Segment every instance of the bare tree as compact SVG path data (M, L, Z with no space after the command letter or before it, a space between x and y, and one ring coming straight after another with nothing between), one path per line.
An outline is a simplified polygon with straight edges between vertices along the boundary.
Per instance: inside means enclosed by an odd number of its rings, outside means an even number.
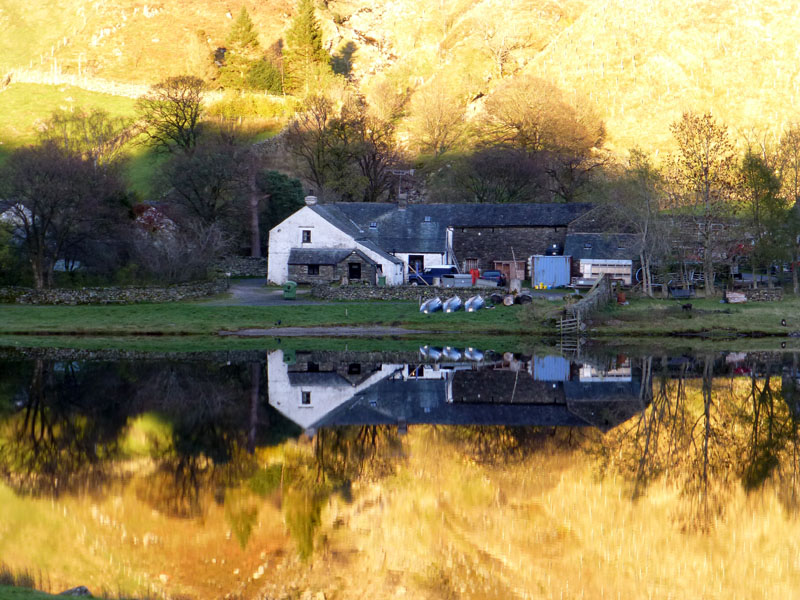
M166 197L181 208L189 218L198 220L205 226L223 222L242 215L240 197L245 184L247 148L237 144L235 139L229 136L221 135L196 146L192 154L178 154L166 164L164 173L168 189Z
M576 106L568 101L561 90L547 81L531 76L506 81L486 102L486 113L483 122L483 144L517 149L543 165L548 177L547 189L551 197L573 202L587 187L595 171L606 164L607 158L602 149L605 138L605 127L588 101Z
M90 161L97 167L109 164L121 158L125 146L135 133L128 120L122 117L112 117L106 111L99 109L78 109L74 111L59 110L53 113L49 119L45 122L39 135L40 141L54 144L66 152L79 155Z
M285 135L287 147L297 163L304 177L314 189L318 195L323 195L327 181L329 159L328 125L334 114L333 104L325 97L321 95L316 95L308 98L305 103L303 109L287 127Z
M97 169L93 162L75 153L68 152L50 141L40 145L19 149L10 156L5 166L5 204L19 244L23 249L31 266L35 285L38 290L52 285L53 268L58 260L65 258L65 252L70 246L97 235L99 231L98 223L111 217L123 207L119 200L124 197L123 185L116 168Z
M671 158L670 178L675 185L674 198L679 206L692 208L691 216L697 227L702 255L706 297L714 296L714 254L718 249L722 220L734 211L736 156L725 125L717 122L711 114L700 115L687 111L670 128L678 145L678 150Z
M800 215L798 211L800 207L800 124L794 123L786 130L781 138L778 149L779 161L781 167L782 193L789 204L793 206L791 212L791 220L790 224L794 231L794 243L792 249L792 267L793 289L795 295L800 295L800 280L798 276L800 249Z
M409 126L419 146L421 152L439 156L457 147L464 139L467 133L466 104L466 97L443 81L432 82L415 93L411 100Z
M150 145L160 151L173 152L177 149L185 153L191 153L197 143L200 132L200 119L202 115L202 105L205 83L198 77L185 75L168 78L152 86L148 93L138 99L136 106L143 133Z

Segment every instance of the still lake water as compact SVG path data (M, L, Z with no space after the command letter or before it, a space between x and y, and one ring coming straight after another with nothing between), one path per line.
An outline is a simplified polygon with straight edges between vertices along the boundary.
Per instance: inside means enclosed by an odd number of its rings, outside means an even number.
M85 584L96 594L183 598L800 598L800 355L791 353L712 353L693 355L526 355L426 346L413 353L253 351L125 361L75 360L68 352L44 351L35 359L6 351L0 365L0 559L10 571L29 574L51 592Z

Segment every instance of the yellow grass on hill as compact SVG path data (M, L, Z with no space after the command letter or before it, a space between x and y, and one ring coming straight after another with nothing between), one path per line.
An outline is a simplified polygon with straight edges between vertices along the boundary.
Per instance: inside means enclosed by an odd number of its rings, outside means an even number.
M668 126L685 110L710 111L734 129L745 130L756 127L779 131L790 121L798 118L797 108L800 97L800 48L795 34L800 27L800 5L782 0L766 0L757 3L740 0L607 0L592 5L580 18L533 61L529 68L567 90L575 90L591 98L600 109L607 124L613 146L624 150L635 144L647 149L665 149L672 143Z
M184 0L161 0L155 3L131 0L39 0L32 2L17 0L0 0L0 22L4 34L0 43L0 70L6 71L15 68L27 68L47 72L54 70L67 74L79 74L118 81L149 84L167 76L183 73L202 74L208 63L209 53L218 46L222 46L232 21L243 5L247 7L259 31L262 44L267 45L278 38L293 10L293 2L289 0L273 0L261 2L235 0L231 2Z

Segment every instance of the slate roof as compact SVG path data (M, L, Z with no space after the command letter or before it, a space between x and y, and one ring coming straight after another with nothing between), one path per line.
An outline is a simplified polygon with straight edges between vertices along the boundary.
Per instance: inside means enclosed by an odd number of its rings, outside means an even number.
M565 240L564 255L571 256L575 259L602 259L633 260L638 256L640 243L637 235L629 234L572 233L568 233Z
M291 386L316 386L343 387L347 388L352 387L352 384L336 372L288 372L289 380Z
M401 210L397 204L379 203L335 203L313 205L312 209L335 226L352 236L360 242L371 241L388 252L419 253L446 253L446 231L448 227L546 227L565 226L592 208L591 204L572 203L568 204L412 204Z
M321 249L291 248L289 257L288 264L293 265L319 264L324 265L336 265L352 253L355 249Z

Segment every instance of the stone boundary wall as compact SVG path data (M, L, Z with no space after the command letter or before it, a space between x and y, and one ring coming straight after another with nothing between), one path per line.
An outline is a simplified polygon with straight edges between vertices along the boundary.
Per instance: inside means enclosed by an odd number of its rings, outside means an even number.
M14 83L28 83L52 85L68 85L89 91L137 99L149 91L151 85L132 83L124 83L85 75L69 74L60 71L31 69L13 69L7 73L6 78L9 84ZM206 104L221 100L224 95L220 92L208 90L203 93L204 100Z
M783 289L779 287L774 288L766 288L750 289L750 288L738 290L737 291L744 294L748 301L749 302L760 302L779 301L783 299Z
M69 289L61 288L45 290L37 290L29 288L0 288L0 302L15 302L21 304L67 305L90 304L121 304L173 302L203 297L224 292L228 286L227 279L221 278L213 281L188 283L164 287L113 287Z
M184 352L162 352L125 350L117 349L96 350L61 348L52 348L20 347L11 348L5 347L0 349L0 360L36 360L34 359L61 361L96 361L100 362L115 361L158 361L232 363L255 363L266 364L267 350L240 350L218 351Z
M237 257L236 256L226 258L220 261L215 265L218 270L223 273L230 273L230 277L261 277L266 278L267 274L268 262L267 258L243 257Z
M585 297L574 304L566 307L566 311L568 315L575 317L580 321L584 321L588 317L594 312L598 311L612 301L613 297L611 286L609 278L603 275L595 286Z
M456 295L465 300L474 295L481 295L486 298L494 292L506 293L504 288L488 288L484 287L466 288L450 288L430 286L398 286L378 287L369 285L355 284L344 286L334 286L327 284L320 284L311 286L311 297L327 300L405 300L424 301L438 296L443 300Z

